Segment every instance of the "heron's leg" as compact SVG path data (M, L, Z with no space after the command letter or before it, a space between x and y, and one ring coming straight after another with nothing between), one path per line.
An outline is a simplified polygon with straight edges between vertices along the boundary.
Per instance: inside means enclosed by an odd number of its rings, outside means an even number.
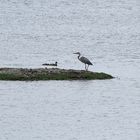
M86 66L86 72L88 70L88 66Z
M87 67L87 72L88 70L89 64Z
M86 63L85 65L85 71L86 69Z

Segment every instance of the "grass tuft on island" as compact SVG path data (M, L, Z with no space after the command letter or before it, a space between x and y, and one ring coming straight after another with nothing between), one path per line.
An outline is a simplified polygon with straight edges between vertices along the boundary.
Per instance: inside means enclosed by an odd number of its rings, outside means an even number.
M94 72L81 70L77 70L69 69L70 70L55 68L48 68L50 69L44 68L33 69L21 68L0 68L0 80L11 80L16 81L14 80L25 81L42 80L95 80L99 79L100 80L107 79L111 79L114 78L110 75L102 72Z

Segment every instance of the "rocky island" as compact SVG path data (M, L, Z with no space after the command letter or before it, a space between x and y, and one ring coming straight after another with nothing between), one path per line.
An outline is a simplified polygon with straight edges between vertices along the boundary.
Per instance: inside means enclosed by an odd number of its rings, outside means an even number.
M14 80L25 81L42 80L93 80L97 79L101 80L106 79L111 79L114 77L110 75L102 72L95 72L80 70L68 69L52 68L37 68L33 69L23 68L0 68L0 80Z

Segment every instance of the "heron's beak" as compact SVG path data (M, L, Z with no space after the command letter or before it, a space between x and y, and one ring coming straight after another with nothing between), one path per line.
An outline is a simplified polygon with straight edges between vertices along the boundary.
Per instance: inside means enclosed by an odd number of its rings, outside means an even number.
M78 53L74 53L72 54L76 54Z

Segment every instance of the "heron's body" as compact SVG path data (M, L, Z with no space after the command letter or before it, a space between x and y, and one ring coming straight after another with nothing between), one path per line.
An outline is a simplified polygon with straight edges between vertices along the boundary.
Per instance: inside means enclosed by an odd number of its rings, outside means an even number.
M85 64L92 65L94 65L85 57L80 57L79 60Z
M78 54L78 58L81 62L85 64L85 70L88 70L89 65L94 65L90 62L90 60L85 57L81 56L81 54L78 52L73 54ZM86 65L88 65L86 68ZM81 56L81 57L80 56Z

